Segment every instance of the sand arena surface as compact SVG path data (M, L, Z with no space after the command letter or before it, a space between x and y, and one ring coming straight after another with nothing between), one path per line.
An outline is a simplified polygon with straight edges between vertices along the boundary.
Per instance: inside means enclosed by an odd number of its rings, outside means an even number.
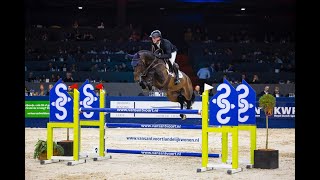
M244 163L239 166L244 168L242 172L231 175L226 174L226 169L221 169L198 173L195 171L201 167L201 157L161 156L129 154L112 154L112 159L97 161L88 160L87 163L67 167L66 162L62 162L44 165L40 165L40 161L33 158L34 146L38 139L46 139L47 131L42 128L25 128L25 179L30 180L54 180L61 179L66 180L81 179L118 180L122 179L139 180L149 179L156 180L169 179L236 179L282 180L286 179L290 180L295 179L295 129L269 129L269 148L279 150L279 168L270 170L266 169L246 169ZM201 152L201 130L161 129L115 129L111 128L106 130L106 144L107 148L150 150ZM82 152L93 153L98 145L98 128L82 128L81 147ZM200 139L200 142L179 142L157 141L135 140L127 140L128 136L155 137L175 137L195 139ZM242 131L239 134L239 152L240 160L245 159L249 159L249 145L250 141L248 132ZM217 133L209 133L209 153L221 153L221 134ZM265 139L266 129L262 128L257 128L257 149L265 148ZM67 129L54 129L54 141L66 140ZM219 158L209 158L209 163L217 164L222 160ZM229 160L231 157L231 135L229 138ZM73 132L70 128L70 139L72 139Z

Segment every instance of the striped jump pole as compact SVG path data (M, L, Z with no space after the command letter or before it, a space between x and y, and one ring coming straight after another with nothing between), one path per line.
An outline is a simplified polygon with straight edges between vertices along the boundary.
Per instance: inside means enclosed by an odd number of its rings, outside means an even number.
M151 155L155 155L172 156L182 156L197 157L201 157L202 155L202 153L192 152L173 152L163 151L145 150L133 150L115 149L107 149L106 152L109 153L117 153L132 154L136 154ZM209 157L216 158L218 158L222 156L219 154L209 154Z
M160 114L158 113L165 114L201 114L201 110L197 110L183 109L184 110L178 109L159 109L155 108L151 109L145 109L123 108L80 108L79 111L82 112L98 112L117 113L155 113Z
M106 123L106 127L109 128L145 128L166 129L200 129L203 127L200 125L189 125L171 124L145 124L127 123Z

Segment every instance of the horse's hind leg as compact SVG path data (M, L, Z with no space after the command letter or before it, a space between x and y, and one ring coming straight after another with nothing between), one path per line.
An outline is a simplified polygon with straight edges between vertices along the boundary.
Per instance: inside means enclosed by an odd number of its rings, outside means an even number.
M178 98L178 102L180 103L180 109L183 109L184 104L185 100L185 97L184 96L180 94L177 98ZM182 120L186 119L186 115L184 114L180 114L180 116Z
M195 94L193 93L192 92L192 96L190 100L186 100L187 105L187 109L192 109L192 107L191 107L193 103L195 98Z

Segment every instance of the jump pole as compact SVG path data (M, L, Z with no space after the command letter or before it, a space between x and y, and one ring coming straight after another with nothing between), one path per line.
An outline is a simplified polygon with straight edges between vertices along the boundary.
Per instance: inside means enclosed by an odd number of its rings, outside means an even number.
M104 112L111 113L157 113L178 114L201 114L201 110L191 110L169 109L143 109L123 108L80 108L79 111L82 112L98 112L104 114ZM141 150L135 150L113 149L106 149L107 154L108 153L118 153L135 154L156 155L165 155L169 156L174 154L174 156L186 156L201 157L201 153L195 152L173 152L157 151L153 151L147 150L149 151ZM142 125L138 124L123 124L119 123L115 124L110 123L109 126L118 127L125 127L136 128L140 126ZM201 126L197 125L198 126L192 125L180 125L184 127L182 128L193 129L201 129ZM210 154L208 155L209 157L218 158L222 156L219 154ZM108 123L106 123L107 128L108 127ZM102 105L99 106L102 107Z

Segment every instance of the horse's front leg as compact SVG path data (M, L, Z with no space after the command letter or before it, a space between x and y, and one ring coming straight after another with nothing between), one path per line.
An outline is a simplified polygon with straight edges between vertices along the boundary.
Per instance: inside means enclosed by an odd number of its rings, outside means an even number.
M153 79L155 72L156 71L151 71L146 75L145 80L146 84L149 90L152 90L153 83Z

